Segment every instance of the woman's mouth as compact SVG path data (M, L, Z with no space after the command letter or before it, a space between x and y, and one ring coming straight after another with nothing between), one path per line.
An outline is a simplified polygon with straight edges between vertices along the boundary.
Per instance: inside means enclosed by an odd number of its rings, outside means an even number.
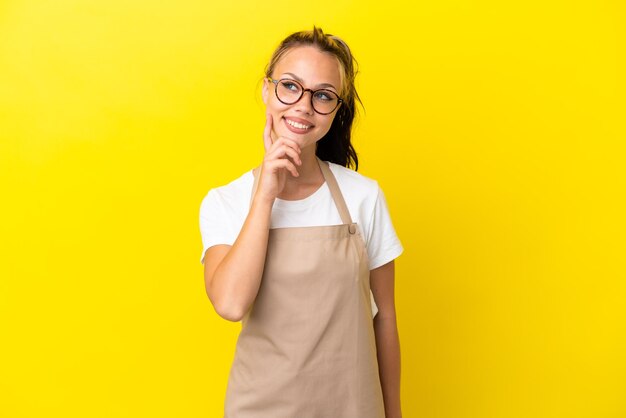
M303 134L308 132L314 125L305 123L284 117L282 118L285 122L286 127L292 132L299 134Z

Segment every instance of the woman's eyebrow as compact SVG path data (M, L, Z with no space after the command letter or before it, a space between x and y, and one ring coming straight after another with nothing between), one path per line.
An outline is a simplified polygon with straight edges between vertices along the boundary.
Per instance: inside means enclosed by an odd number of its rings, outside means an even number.
M296 75L292 73L286 72L288 73L283 73L283 75L288 75L292 77L297 81L298 81L302 84L304 84L304 81ZM336 87L331 84L327 83L321 83L317 85L316 88L321 88L330 87L336 90L337 90Z

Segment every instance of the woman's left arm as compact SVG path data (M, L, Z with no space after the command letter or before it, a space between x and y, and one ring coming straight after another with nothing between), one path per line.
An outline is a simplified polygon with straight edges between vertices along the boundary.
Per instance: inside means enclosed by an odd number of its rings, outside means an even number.
M394 289L395 267L393 259L391 262L370 271L370 285L378 311L373 321L376 340L379 373L383 395L386 418L401 418L400 383L400 373L401 367L399 338L396 320Z

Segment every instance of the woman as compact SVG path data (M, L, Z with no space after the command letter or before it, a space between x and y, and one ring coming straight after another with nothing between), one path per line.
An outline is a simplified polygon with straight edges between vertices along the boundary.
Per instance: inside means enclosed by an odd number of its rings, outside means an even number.
M206 291L217 313L227 320L243 322L227 386L225 418L267 417L400 418L400 355L394 304L394 260L403 250L390 219L383 193L376 182L348 168L353 163L358 170L358 158L349 138L358 98L354 82L356 64L347 45L339 38L314 27L312 31L296 32L285 39L275 51L267 67L262 92L266 107L265 154L261 164L227 185L211 189L201 203L200 214Z

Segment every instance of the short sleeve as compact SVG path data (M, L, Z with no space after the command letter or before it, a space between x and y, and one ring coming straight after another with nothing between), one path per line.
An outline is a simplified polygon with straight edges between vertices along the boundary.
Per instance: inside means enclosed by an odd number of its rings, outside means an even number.
M203 248L200 262L203 264L206 250L212 246L219 244L223 244L232 245L236 239L238 233L233 226L232 213L226 206L215 189L211 189L201 202L199 214L199 224Z
M384 194L379 185L378 187L377 196L372 215L369 220L369 224L367 242L367 248L369 260L369 268L372 270L385 264L397 258L403 251L403 247L397 235L393 225Z

